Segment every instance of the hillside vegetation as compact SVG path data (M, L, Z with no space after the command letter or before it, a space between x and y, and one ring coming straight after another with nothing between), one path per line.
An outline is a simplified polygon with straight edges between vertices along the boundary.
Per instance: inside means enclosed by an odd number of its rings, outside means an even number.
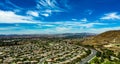
M120 64L120 30L112 30L110 31L109 31L99 34L95 36L84 39L84 42L83 40L82 45L89 46L94 48L98 51L95 58L88 64Z
M81 44L83 44L88 45L86 44L91 45L102 45L107 44L114 43L118 44L116 43L120 43L120 30L111 30L113 31L108 31L100 34L96 36L88 38Z

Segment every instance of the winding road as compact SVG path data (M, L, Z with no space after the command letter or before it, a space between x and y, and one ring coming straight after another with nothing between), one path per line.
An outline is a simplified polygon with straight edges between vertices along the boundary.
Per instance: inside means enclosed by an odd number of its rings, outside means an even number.
M93 49L89 49L91 50L91 54L88 56L82 59L81 58L80 64L85 64L91 61L96 55L97 51Z

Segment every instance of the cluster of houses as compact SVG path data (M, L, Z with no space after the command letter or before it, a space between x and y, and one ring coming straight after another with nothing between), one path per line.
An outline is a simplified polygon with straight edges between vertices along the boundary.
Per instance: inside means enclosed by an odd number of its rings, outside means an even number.
M83 47L72 44L67 43L63 42L63 43L58 42L58 43L56 42L44 43L39 42L39 45L38 43L36 44L31 43L29 44L20 45L8 46L4 46L0 47L0 64L59 64L74 63L74 64L77 63L79 64L81 58L87 54L86 51L88 51L88 49L84 48Z

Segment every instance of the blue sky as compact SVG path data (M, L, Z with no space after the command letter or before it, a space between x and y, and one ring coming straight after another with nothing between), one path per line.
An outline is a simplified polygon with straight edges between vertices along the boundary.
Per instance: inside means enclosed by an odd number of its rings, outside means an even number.
M120 20L120 0L0 0L0 34L47 34L66 33L77 33L86 32L95 33L99 33L110 30L119 30L120 28L120 24L119 26Z

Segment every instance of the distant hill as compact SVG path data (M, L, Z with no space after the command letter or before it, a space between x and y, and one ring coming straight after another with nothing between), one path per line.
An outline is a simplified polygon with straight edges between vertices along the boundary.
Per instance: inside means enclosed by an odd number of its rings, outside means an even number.
M120 30L110 30L112 31L108 31L97 35L93 37L88 38L82 43L85 44L96 45L100 45L112 43L120 43Z
M93 36L97 35L93 33L65 33L63 34L59 34L55 35L55 37L59 37L68 38L83 38Z
M62 34L31 34L25 35L27 34L23 35L0 35L0 38L81 38L97 35L93 33L64 33Z

